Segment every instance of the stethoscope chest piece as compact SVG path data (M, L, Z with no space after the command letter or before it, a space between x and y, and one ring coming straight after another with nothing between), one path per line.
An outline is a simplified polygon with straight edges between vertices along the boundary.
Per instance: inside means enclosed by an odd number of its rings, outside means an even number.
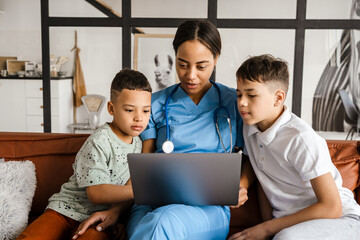
M173 152L174 148L174 144L169 140L166 140L162 145L162 149L164 153L169 153Z

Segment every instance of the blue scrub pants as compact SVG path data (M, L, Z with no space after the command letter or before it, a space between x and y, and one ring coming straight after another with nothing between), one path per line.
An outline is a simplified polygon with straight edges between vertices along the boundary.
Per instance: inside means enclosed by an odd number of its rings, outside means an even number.
M185 239L190 240L195 239L197 240L226 239L229 231L230 211L228 206L194 206L179 204L172 204L156 208L145 205L134 205L131 211L130 219L128 223L127 230L130 240L171 239L178 240Z

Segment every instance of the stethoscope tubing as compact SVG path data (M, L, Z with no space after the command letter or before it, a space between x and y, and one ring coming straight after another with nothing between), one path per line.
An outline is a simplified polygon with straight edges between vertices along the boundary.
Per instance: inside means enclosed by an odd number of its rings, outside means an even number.
M214 123L216 127L222 145L226 153L227 151L223 142L218 125L218 119L223 116L225 116L229 124L230 134L230 140L231 144L230 149L230 154L232 151L232 129L230 115L228 111L222 104L222 95L219 86L214 82L210 80L210 81L216 89L218 93L219 99L219 104L220 106L215 110L214 115ZM170 128L168 116L168 105L170 100L173 95L177 90L180 87L181 83L179 83L171 92L167 98L166 97L165 106L165 111L166 131L166 141L164 142L171 142L170 139ZM216 114L220 109L224 109L226 111L226 115L224 114L217 117L216 118Z

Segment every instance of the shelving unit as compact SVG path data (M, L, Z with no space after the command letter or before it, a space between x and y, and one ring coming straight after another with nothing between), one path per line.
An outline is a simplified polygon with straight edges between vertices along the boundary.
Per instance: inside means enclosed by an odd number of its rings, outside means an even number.
M44 132L43 111L43 94L42 79L33 77L29 78L21 78L13 76L8 77L0 77L0 112L5 113L3 117L0 118L0 131L29 132ZM72 77L67 77L63 78L52 78L50 82L51 84L51 110L52 132L60 132L64 133L71 131L67 126L73 122L72 114L73 102L72 89Z

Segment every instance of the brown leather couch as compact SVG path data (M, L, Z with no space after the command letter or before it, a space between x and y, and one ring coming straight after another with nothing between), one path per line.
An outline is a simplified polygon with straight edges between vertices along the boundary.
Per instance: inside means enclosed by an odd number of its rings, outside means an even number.
M33 201L31 211L29 217L30 222L43 213L45 206L46 208L48 198L54 193L58 192L61 186L73 174L72 165L76 154L88 136L87 134L67 134L45 133L14 133L0 132L0 158L5 158L5 161L11 161L30 160L35 163L37 179L37 187ZM359 175L360 151L360 141L330 140L327 141L332 160L335 165L339 170L343 178L344 186L352 190L358 203L360 203L360 180ZM237 209L232 209L230 234L259 223L261 220L255 187L251 187L248 192L249 198L245 205Z

